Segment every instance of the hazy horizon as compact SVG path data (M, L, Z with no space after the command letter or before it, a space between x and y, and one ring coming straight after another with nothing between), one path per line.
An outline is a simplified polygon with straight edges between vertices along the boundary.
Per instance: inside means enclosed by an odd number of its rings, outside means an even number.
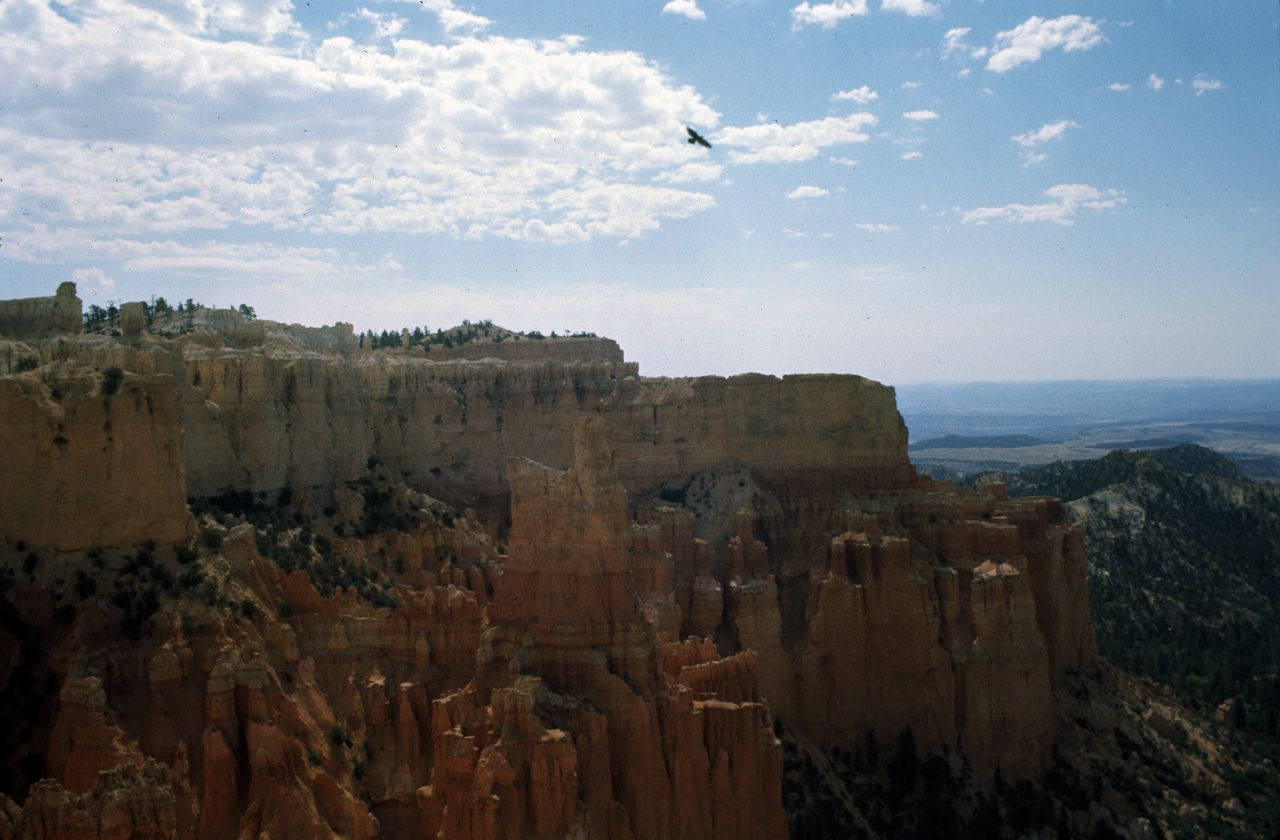
M848 372L891 384L1280 377L1280 155L1280 5L1253 1L1224 7L1149 1L1124 7L1092 0L1055 5L893 0L817 3L690 0L586 7L577 3L231 0L6 0L0 13L0 297L42 296L73 279L87 305L162 296L220 306L249 303L262 318L316 325L347 321L358 329L437 328L486 319L515 330L587 330L616 339L645 375ZM686 125L706 136L714 148L687 144Z

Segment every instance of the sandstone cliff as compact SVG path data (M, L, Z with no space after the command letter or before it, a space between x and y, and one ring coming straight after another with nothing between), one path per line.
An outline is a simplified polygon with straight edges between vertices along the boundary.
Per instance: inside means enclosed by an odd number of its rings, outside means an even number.
M600 419L577 423L575 468L559 472L520 458L511 461L512 521L511 553L479 652L475 679L461 692L436 704L436 758L432 786L424 795L438 810L439 837L482 838L580 835L603 838L779 838L787 836L780 795L781 754L754 670L754 661L722 660L711 646L664 650L629 579L627 505ZM685 659L673 677L667 660Z
M29 339L5 358L34 358L34 369L0 377L0 438L14 458L0 481L0 565L15 588L0 605L0 673L7 691L35 672L49 700L47 732L9 735L32 761L11 783L52 776L64 792L32 800L26 788L6 787L18 825L66 798L92 796L98 772L154 759L170 769L146 783L168 789L179 837L344 836L723 838L785 835L775 719L820 748L859 754L906 738L924 753L961 755L982 782L1042 774L1062 733L1058 696L1071 672L1094 667L1082 536L1054 499L1008 499L994 486L975 493L918 477L906 457L907 433L888 387L854 376L644 378L602 341L542 346L546 359L433 360L406 350L361 350L347 325L311 331L210 310L168 338L150 333ZM564 360L589 345L598 360Z
M76 294L76 284L64 281L59 287L55 296L47 297L6 300L0 301L0 338L17 339L42 338L61 333L80 333L82 329L82 302Z
M171 544L190 535L193 525L186 505L180 400L174 378L161 374L126 374L116 367L113 376L76 364L52 364L24 374L0 378L0 450L6 454L5 479L0 481L0 532L14 540L65 551L101 546L133 546L148 540Z

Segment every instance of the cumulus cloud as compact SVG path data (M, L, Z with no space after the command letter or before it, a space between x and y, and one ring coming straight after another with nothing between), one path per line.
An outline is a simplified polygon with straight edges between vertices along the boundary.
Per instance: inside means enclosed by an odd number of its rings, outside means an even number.
M787 199L801 199L816 198L828 195L829 191L825 189L813 186L804 185L797 188L786 194Z
M919 151L909 151L900 155L900 158L905 161L917 159L922 157L923 153Z
M994 49L987 63L987 69L996 72L1005 72L1024 63L1039 61L1044 52L1061 47L1066 52L1088 50L1105 40L1098 23L1089 18L1076 15L1068 15L1049 20L1034 16L1011 30L999 32L996 36Z
M854 227L874 233L885 233L899 230L899 226L895 225L864 223L856 223Z
M1126 91L1131 89L1131 85L1128 83L1117 83L1109 84L1108 89L1113 91L1120 92Z
M921 0L882 0L881 8L887 10L894 10L901 11L911 16L932 16L938 14L940 10L939 5Z
M1223 87L1222 82L1216 79L1210 79L1199 75L1191 82L1196 96L1200 96L1207 91L1218 90Z
M843 157L831 157L830 161L844 166L853 167L858 165L859 161L855 159Z
M72 272L71 278L78 286L80 292L100 292L109 293L115 289L115 278L108 277L102 268L96 268L77 269Z
M1012 136L1011 140L1025 147L1033 147L1054 139L1059 139L1068 128L1079 129L1079 125L1069 120L1061 120L1054 123L1046 124L1036 131Z
M355 20L367 22L373 27L376 36L390 38L397 36L402 32L407 21L393 14L379 13L362 7L355 12L342 14L336 21L331 21L328 25L330 29L339 29L349 21Z
M865 105L878 99L878 93L871 89L866 84L858 88L846 91L842 91L832 95L832 100L850 100L860 105Z
M964 27L950 29L944 36L942 57L946 58L958 52L968 54L972 48L965 42L965 38L971 31L971 27Z
M931 110L919 110L903 113L903 117L909 120L918 122L939 119L939 115L935 112Z
M962 224L985 224L992 221L1017 222L1038 222L1045 221L1063 225L1072 225L1078 208L1084 207L1098 211L1114 208L1127 202L1127 198L1122 191L1111 189L1103 191L1088 185L1076 184L1061 184L1044 191L1052 201L1038 205L1010 204L1000 207L986 207L962 212Z
M460 30L471 34L487 27L493 23L490 19L456 8L451 0L419 0L418 5L425 10L436 14L443 28L448 32L456 32ZM411 5L413 0L399 0Z
M834 2L811 5L807 0L791 10L792 30L798 30L807 25L817 25L827 29L835 27L841 21L851 17L868 14L867 0L838 0Z
M404 38L394 15L360 11L355 18L378 28L375 44L342 35L304 46L275 46L268 40L295 29L282 2L166 5L164 14L131 3L85 4L71 17L33 0L14 0L0 11L0 171L5 172L0 218L15 220L5 232L5 251L16 258L39 259L44 248L79 250L86 241L146 241L219 232L342 234L397 232L569 241L606 237L628 238L715 205L710 195L680 185L719 178L722 170L682 142L685 124L716 126L720 116L690 87L674 83L660 68L635 52L591 52L572 36L543 41L474 35L439 44ZM423 4L448 29L475 31L485 21L442 0ZM836 143L840 132L799 130L780 142ZM213 37L231 32L254 34L260 42ZM38 215L23 217L17 208L41 208Z
M1146 85L1154 90L1159 91L1163 86L1166 80L1153 73L1147 79Z
M730 152L730 160L735 163L784 162L796 162L808 160L818 156L823 148L854 142L866 142L869 138L864 129L879 122L873 114L861 112L842 117L833 117L783 126L776 123L739 127L725 127L712 138L719 144L731 147L743 147L742 151L735 149Z
M706 15L697 5L696 0L671 0L662 9L662 14L676 14L685 16L691 19L700 20L706 20Z

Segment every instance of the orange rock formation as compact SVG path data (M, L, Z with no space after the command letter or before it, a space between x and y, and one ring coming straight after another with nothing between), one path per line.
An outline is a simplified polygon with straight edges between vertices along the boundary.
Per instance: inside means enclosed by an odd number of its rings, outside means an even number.
M958 750L981 775L1032 776L1045 768L1059 726L1054 692L1069 671L1093 666L1083 535L1054 499L1006 499L995 486L977 494L915 476L892 389L855 376L643 379L607 339L515 351L495 343L495 359L436 361L405 351L360 351L348 325L309 330L208 310L186 336L58 336L0 343L0 364L31 357L37 368L0 377L0 442L9 459L0 480L0 571L16 584L0 606L0 689L38 664L47 675L50 729L27 743L52 781L0 798L0 836L127 837L169 832L201 840L265 836L723 838L784 836L774 716L818 744L860 752L870 736L890 745L909 727L920 750ZM200 595L165 593L153 618L121 636L132 612L160 587L146 571L173 560L195 528L186 500L248 490L270 504L286 489L297 517L329 542L323 556L294 526L269 536L233 517L201 519ZM381 608L356 595L354 580L377 584ZM114 394L101 387L109 366L125 371ZM585 346L594 361L566 360Z
M461 692L435 704L436 760L428 801L435 804L426 830L443 838L560 837L575 834L605 838L781 838L787 834L780 796L781 756L751 657L722 661L711 646L669 647L666 655L630 579L627 505L601 420L577 423L575 468L561 472L518 458L509 465L512 500L511 553L481 646L474 681ZM673 673L664 660L696 657Z

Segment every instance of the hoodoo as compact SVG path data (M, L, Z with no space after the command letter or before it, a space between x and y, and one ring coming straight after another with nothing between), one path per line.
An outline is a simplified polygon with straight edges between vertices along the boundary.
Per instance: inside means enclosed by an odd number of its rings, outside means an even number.
M782 731L814 755L869 755L870 744L909 743L923 755L947 755L979 784L1041 776L1061 735L1060 689L1071 674L1094 667L1082 533L1052 498L1008 499L993 486L980 494L918 476L907 458L907 434L890 388L857 376L646 378L606 339L504 339L441 359L408 344L376 351L358 346L348 325L313 329L204 310L144 319L118 336L58 332L47 303L17 302L0 310L32 322L0 342L0 434L10 467L0 475L0 539L10 584L0 630L6 694L29 725L11 729L2 745L21 758L4 777L0 838L55 823L127 814L138 830L213 840L240 836L349 837L712 839L786 837Z

